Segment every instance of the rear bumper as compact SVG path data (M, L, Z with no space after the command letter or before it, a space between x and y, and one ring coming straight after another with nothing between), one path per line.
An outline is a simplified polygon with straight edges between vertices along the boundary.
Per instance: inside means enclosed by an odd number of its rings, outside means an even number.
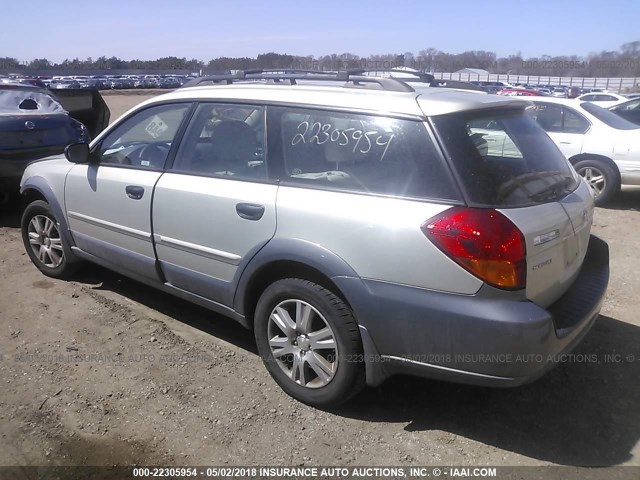
M550 307L545 309L526 299L511 299L488 287L483 287L477 295L457 295L374 281L359 280L367 292L363 294L352 279L334 279L352 305L360 325L365 351L368 384L375 385L394 374L407 374L472 384L492 386L515 386L533 381L557 364L567 360L567 356L587 333L599 314L609 280L609 256L607 243L592 235L581 271L570 289Z

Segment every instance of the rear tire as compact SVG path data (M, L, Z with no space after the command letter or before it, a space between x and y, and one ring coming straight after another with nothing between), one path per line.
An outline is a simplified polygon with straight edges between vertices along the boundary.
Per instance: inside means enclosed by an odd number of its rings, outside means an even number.
M358 326L349 307L331 291L313 282L297 278L288 278L277 281L265 289L257 304L255 315L255 336L259 352L268 371L284 391L301 402L318 407L334 406L346 401L362 389L365 383L362 345Z
M61 228L58 221L52 211L49 204L41 200L36 200L28 205L23 212L21 223L21 230L23 242L27 253L34 264L43 274L55 278L67 278L76 270L76 265L73 261L73 255L60 232Z
M579 173L592 188L595 194L595 202L597 206L601 206L613 198L620 191L620 180L614 169L604 161L592 159L578 161L574 166L575 170Z

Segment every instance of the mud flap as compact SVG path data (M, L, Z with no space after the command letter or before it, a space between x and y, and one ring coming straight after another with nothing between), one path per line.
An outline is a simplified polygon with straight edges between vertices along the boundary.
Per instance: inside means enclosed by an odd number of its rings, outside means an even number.
M83 123L89 131L93 140L109 124L110 116L110 112L98 90L94 89L59 89L51 92L58 100L64 109L68 111L70 116Z

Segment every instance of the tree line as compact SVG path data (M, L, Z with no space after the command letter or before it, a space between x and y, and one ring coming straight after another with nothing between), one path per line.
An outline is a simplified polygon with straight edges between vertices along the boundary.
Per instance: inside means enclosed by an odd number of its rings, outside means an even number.
M290 68L317 70L334 70L352 68L388 68L407 67L429 72L454 72L463 68L473 68L486 70L491 73L551 76L614 77L620 76L629 77L640 76L640 40L622 44L618 51L602 51L583 57L577 55L543 56L525 58L519 53L499 58L494 51L472 50L454 54L431 48L421 50L416 53L408 52L397 54L380 54L363 57L348 53L313 56L298 56L271 52L260 54L255 57L221 57L213 59L206 63L200 60L174 57L165 57L154 60L123 60L114 56L110 57L65 60L59 63L52 62L45 58L38 58L24 63L10 57L0 57L0 69L28 73L29 70L73 71L92 70L166 70L214 71L275 68L279 69Z

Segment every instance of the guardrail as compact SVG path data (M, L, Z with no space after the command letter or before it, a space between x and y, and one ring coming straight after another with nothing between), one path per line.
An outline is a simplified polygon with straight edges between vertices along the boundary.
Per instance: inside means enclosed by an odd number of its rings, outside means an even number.
M490 74L486 75L469 73L433 73L436 79L471 81L481 81L500 82L514 84L514 83L544 85L552 85L575 86L582 88L598 88L616 92L621 92L640 91L640 78L636 77L609 78L591 77L570 77L527 75L505 74Z

